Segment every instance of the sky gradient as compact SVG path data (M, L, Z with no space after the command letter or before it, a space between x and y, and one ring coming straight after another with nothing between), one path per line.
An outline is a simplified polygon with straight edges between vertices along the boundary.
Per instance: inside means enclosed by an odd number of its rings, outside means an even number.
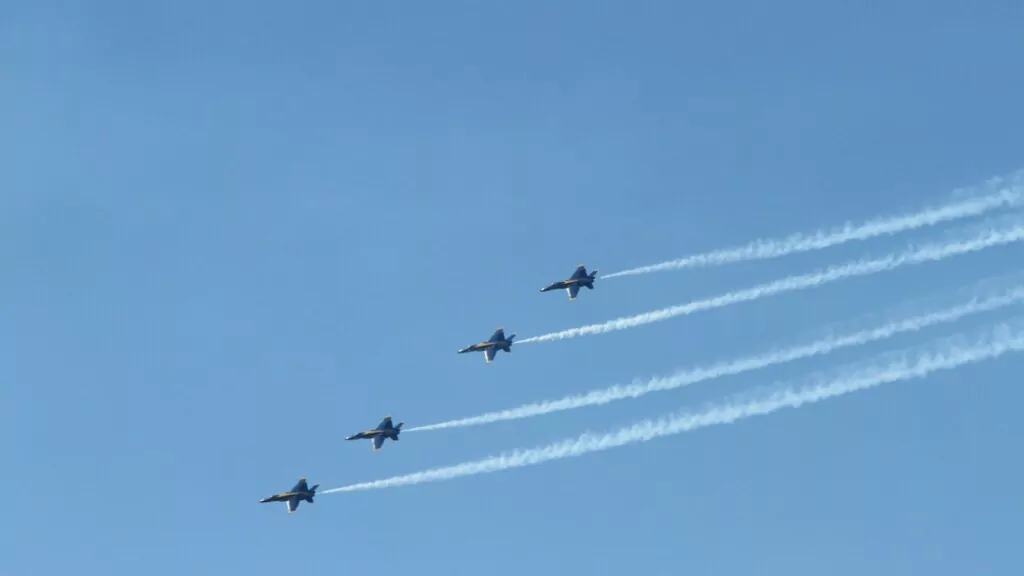
M301 475L328 488L445 466L630 425L774 382L784 382L962 331L980 330L1021 310L1000 310L880 342L628 401L466 429L410 433L372 454L368 441L343 442L388 414L412 427L582 392L798 343L836 324L850 325L1019 268L1020 243L585 338L521 345L486 366L480 354L454 354L502 326L520 339L671 306L862 258L873 258L1008 222L981 218L772 260L610 279L570 303L563 292L537 292L581 264L608 273L725 247L941 204L955 190L1024 168L1024 78L1019 74L1024 10L1020 2L643 2L174 2L62 2L41 0L0 9L0 371L0 421L8 507L0 518L0 573L22 576L335 573L512 574L1016 575L1022 572L1017 525L1024 511L1020 372L1024 361L1015 355L755 419L528 468L417 486L319 496L293 514L257 499L290 488Z

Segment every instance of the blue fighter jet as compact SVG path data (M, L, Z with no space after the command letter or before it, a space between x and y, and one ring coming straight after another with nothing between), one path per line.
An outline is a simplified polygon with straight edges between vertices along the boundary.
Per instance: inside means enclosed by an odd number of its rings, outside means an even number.
M594 283L597 273L597 269L588 274L584 265L579 265L569 279L555 282L541 289L541 292L563 289L567 291L570 301L575 300L579 291L581 286L583 286L589 289L594 289Z
M261 503L284 501L286 503L289 514L293 513L297 508L302 500L313 504L315 493L319 485L314 485L311 489L307 485L306 477L302 477L291 491L277 494L260 500Z
M459 354L478 351L483 351L485 355L485 363L491 363L499 349L511 354L511 347L516 334L511 334L507 339L505 338L503 328L498 328L488 341L477 343L458 351Z
M389 438L393 441L398 441L400 432L404 422L399 422L397 426L393 426L391 416L386 416L376 428L355 434L344 439L347 440L372 439L372 448L374 452L380 450L385 439Z

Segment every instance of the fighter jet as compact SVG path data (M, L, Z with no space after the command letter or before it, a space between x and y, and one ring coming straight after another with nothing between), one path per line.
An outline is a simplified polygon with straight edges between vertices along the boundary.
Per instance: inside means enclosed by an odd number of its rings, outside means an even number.
M496 353L499 349L511 354L512 341L517 334L510 335L507 339L505 338L503 328L498 328L488 341L474 344L457 352L460 354L468 352L483 351L485 355L485 363L492 363Z
M597 269L588 274L584 265L579 265L569 279L555 282L539 290L544 292L561 289L565 289L569 296L569 300L575 300L581 286L584 286L589 289L594 289L594 280L596 279Z
M318 483L309 489L305 476L298 481L291 491L277 494L260 500L261 503L284 501L286 503L289 514L293 513L303 500L313 504L315 493L319 485Z
M376 428L360 432L344 439L347 440L372 439L372 447L373 451L378 451L382 446L385 439L389 438L394 441L398 441L400 432L404 422L399 422L396 426L392 426L392 420L391 416L386 416Z

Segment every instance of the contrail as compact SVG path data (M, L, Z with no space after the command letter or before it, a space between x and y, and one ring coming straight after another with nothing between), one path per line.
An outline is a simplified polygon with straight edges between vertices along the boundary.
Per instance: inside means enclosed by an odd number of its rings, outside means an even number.
M331 489L323 493L347 492L403 486L458 478L535 465L554 460L577 456L690 431L708 426L731 423L754 416L771 413L784 408L793 408L888 383L925 377L933 373L1000 357L1006 353L1024 351L1024 331L1000 323L984 337L972 343L964 343L962 338L947 339L941 349L913 356L904 351L899 358L888 363L864 368L848 368L845 374L829 380L821 379L811 386L800 388L789 387L750 401L733 401L694 412L687 412L662 418L655 421L649 420L605 434L585 433L576 438L536 448L519 450L475 461Z
M602 279L644 274L669 270L712 266L745 261L772 259L792 254L822 249L849 242L890 235L979 215L1006 206L1016 205L1021 200L1023 171L1018 171L1011 176L994 178L986 182L985 187L989 189L1004 186L996 192L906 214L876 218L858 225L848 222L841 227L807 234L798 233L782 239L758 239L744 246L722 249L604 275Z
M654 392L670 390L713 379L742 373L792 361L830 353L838 349L861 345L893 337L899 334L918 331L937 324L954 322L966 316L995 310L1024 301L1024 285L1007 290L1002 294L983 299L976 297L953 307L887 323L874 328L837 336L831 336L798 346L682 371L667 377L654 378L646 382L635 382L627 386L618 385L581 394L567 396L560 399L527 404L511 409L490 412L471 417L411 428L407 432L465 427L527 418L562 411L606 404L619 400L635 398Z
M848 278L873 274L906 266L941 260L954 256L975 252L988 248L1024 240L1024 224L1018 223L1011 227L987 230L972 238L945 243L936 243L873 260L861 260L807 274L788 277L742 290L655 311L533 337L521 340L518 344L559 340L626 329L700 311L721 307L786 292L810 288Z

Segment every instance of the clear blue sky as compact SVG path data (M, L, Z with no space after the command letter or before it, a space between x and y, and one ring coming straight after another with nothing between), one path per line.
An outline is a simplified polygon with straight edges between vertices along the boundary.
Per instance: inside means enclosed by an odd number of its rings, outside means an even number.
M7 3L0 16L0 399L5 509L0 516L0 572L13 575L348 574L549 574L1010 575L1024 572L1018 547L1022 499L1020 358L1011 358L757 419L538 467L392 490L324 495L289 518L282 505L256 503L305 476L326 488L444 465L613 427L960 329L951 327L635 401L474 429L410 434L380 451L341 439L390 415L413 426L563 395L792 342L810 330L1019 267L1019 246L716 310L618 333L521 347L486 366L480 356L454 354L502 325L521 338L675 304L927 239L934 230L769 262L611 280L574 302L536 290L582 264L608 272L705 250L919 206L956 188L1022 167L1024 12L1019 2L589 2L39 2Z

